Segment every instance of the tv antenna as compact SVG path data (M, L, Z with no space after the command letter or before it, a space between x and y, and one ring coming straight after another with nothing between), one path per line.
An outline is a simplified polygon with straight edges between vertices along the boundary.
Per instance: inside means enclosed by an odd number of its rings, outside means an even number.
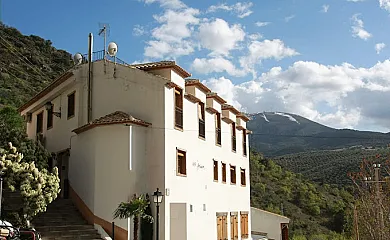
M107 36L109 36L110 32L110 28L109 24L105 23L99 23L99 31L98 35L101 36L103 36L104 40L104 60L106 60L107 49L106 48Z

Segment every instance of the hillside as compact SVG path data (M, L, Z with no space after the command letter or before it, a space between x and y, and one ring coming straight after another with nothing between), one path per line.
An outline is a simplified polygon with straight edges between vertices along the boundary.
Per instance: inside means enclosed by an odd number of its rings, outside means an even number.
M322 151L298 153L275 157L274 161L280 165L285 169L301 174L306 178L319 183L329 184L346 185L353 184L347 175L348 172L355 172L359 171L359 166L363 158L370 159L380 154L381 158L377 161L384 162L390 153L390 149L385 148L379 149L365 149L357 148L355 149L351 149L331 151Z
M46 40L34 35L28 36L22 35L17 29L5 26L0 21L0 105L10 105L18 107L46 86L59 75L72 66L71 55L65 51L54 48L50 40Z
M347 239L340 236L343 231L349 237L352 224L349 206L350 207L354 197L345 190L329 185L325 185L321 186L289 171L284 170L272 161L264 158L260 154L250 153L251 187L251 205L263 209L280 214L283 205L283 213L291 219L290 224L290 230L295 239L305 239L297 237L303 235L309 239Z
M248 128L254 132L250 137L250 141L251 147L257 151L261 152L266 156L277 156L315 150L330 150L343 148L347 148L355 146L370 146L383 147L390 143L390 135L383 133L345 129L336 129L325 126L294 114L278 113L265 112L265 113L250 114L251 119L248 123Z

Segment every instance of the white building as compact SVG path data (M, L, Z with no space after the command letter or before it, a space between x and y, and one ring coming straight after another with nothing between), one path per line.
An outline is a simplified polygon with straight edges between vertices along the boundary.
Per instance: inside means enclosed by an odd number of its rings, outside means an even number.
M191 75L173 62L169 61L132 65L115 64L109 61L99 60L92 63L91 77L89 78L88 63L78 66L62 75L45 89L20 108L21 115L26 116L28 136L42 141L48 150L56 155L56 160L52 163L59 166L62 192L61 197L70 196L89 223L99 224L110 234L111 222L116 221L116 239L130 239L132 232L130 222L123 220L113 220L113 213L120 202L126 201L135 194L153 193L157 188L161 189L164 195L160 210L160 240L251 239L248 140L246 127L247 117L225 102L221 97L211 91L198 80L185 79Z

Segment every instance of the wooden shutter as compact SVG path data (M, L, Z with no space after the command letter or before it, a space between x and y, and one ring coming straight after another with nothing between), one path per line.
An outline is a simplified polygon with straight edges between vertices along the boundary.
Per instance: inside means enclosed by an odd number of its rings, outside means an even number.
M223 232L222 239L224 240L228 240L228 231L227 224L228 224L227 220L227 216L222 216L222 221L223 223L222 228Z
M217 239L219 240L223 240L223 228L222 230L223 223L222 216L218 216L220 217L217 217Z
M230 216L231 222L231 239L237 240L238 238L238 219L237 215L233 215L235 216Z
M241 237L244 238L248 238L248 214L241 214Z
M235 216L234 217L234 227L235 231L234 234L234 240L238 240L238 236L239 238L238 233L238 215L237 215Z

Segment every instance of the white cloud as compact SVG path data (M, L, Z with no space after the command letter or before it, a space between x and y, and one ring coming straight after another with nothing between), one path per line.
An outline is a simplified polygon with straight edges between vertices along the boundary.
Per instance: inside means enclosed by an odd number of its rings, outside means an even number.
M379 0L379 3L381 8L386 10L386 11L390 12L390 0Z
M288 22L294 18L295 18L295 15L291 15L286 17L285 18L285 22Z
M137 25L135 25L133 29L133 35L136 36L141 36L145 34L146 32L143 26Z
M256 33L248 35L248 38L251 40L258 40L263 38L263 36L259 33Z
M251 2L238 2L232 5L226 5L225 3L217 5L213 5L208 8L207 12L216 12L217 10L221 10L233 12L240 18L244 18L252 14L254 12L250 9L253 5L253 3Z
M364 29L364 24L362 20L358 18L360 14L354 14L351 19L353 23L352 27L352 31L353 37L358 37L364 40L368 40L371 36L372 38L372 34L368 32Z
M237 47L238 43L244 40L245 33L240 24L235 24L230 26L225 20L217 18L213 21L206 21L200 24L199 29L198 36L201 46L210 50L212 55L229 55L229 52Z
M147 4L151 4L157 2L159 3L161 7L174 9L178 9L187 7L182 1L178 0L138 0L144 2Z
M377 43L375 46L376 53L379 54L380 54L380 53L386 46L386 44L384 43Z
M178 10L170 9L165 10L163 14L153 16L156 21L161 25L152 30L152 40L148 41L144 54L146 57L157 58L174 58L185 55L191 54L194 50L194 44L192 41L191 37L194 30L194 26L198 25L200 20L196 17L200 13L198 9L190 8L186 8Z
M195 72L203 74L208 74L213 72L217 72L219 73L224 71L228 73L229 75L239 77L244 76L247 74L245 71L237 69L230 61L221 57L217 57L215 58L207 59L203 58L199 59L200 58L196 58L193 62L191 67Z
M247 71L252 72L253 75L256 76L256 72L255 72L254 68L256 64L260 64L262 60L271 59L280 60L287 57L291 57L299 54L297 51L289 47L285 46L284 42L279 39L272 39L274 40L255 41L257 40L251 42L248 47L248 55L240 58L239 60L242 67Z
M330 6L328 5L323 5L322 8L322 12L327 13L329 9Z
M270 22L261 22L259 21L255 23L257 25L255 26L262 27L266 26L272 23Z
M386 129L390 129L390 111L385 110L390 99L390 60L378 63L370 68L356 68L350 64L346 63L334 66L328 66L313 62L298 61L288 68L275 67L264 73L255 81L250 81L235 85L228 78L210 79L205 82L211 89L220 92L222 96L242 110L250 112L260 112L265 111L295 113L330 126L340 128L363 128L369 125L381 126Z

